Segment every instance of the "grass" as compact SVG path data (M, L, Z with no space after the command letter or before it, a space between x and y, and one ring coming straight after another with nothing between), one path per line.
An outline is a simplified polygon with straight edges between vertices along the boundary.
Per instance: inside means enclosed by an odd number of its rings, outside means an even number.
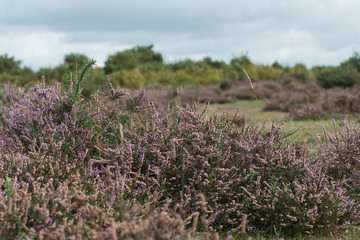
M235 114L239 107L239 114L245 116L247 126L248 125L253 125L261 127L266 122L266 128L269 129L274 121L276 127L283 122L285 122L282 129L286 135L295 131L300 127L301 129L294 134L288 137L287 140L291 143L308 144L306 145L312 146L317 143L316 136L314 130L318 133L320 137L323 137L323 126L328 131L333 133L335 128L343 126L343 119L337 119L335 126L332 119L306 120L296 120L289 118L288 113L277 111L261 111L267 102L263 100L256 101L252 100L241 100L234 103L224 104L210 104L206 113L204 113L208 116L215 114L229 113L231 115ZM350 116L348 121L352 122L353 118ZM201 111L203 107L198 110Z

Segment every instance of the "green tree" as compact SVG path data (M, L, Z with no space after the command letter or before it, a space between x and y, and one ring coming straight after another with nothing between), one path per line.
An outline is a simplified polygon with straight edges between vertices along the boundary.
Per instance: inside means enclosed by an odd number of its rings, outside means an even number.
M69 69L71 71L75 71L81 68L84 64L85 63L89 61L89 59L86 55L77 53L72 53L65 55L64 59L65 67Z
M352 65L356 68L359 73L360 71L360 54L358 52L354 52L352 56L347 60L341 64L342 66L347 64L351 64Z
M221 69L225 64L223 61L219 61L213 60L209 57L205 57L202 61L199 62L199 65L206 68L207 67Z
M284 69L284 65L283 67L278 61L275 61L272 65L273 68L280 69Z
M5 73L11 75L17 75L21 74L22 69L21 68L21 61L19 60L15 60L14 57L10 57L6 54L4 55L0 55L0 72L1 74Z
M243 56L233 58L230 63L231 63L232 66L236 67L240 65L240 66L244 66L251 65L252 63L250 59L247 55L241 55Z
M355 67L351 64L342 64L341 66L333 67L319 67L314 69L314 72L316 77L319 84L325 88L331 88L336 86L347 87L351 86L357 82L359 82L359 75Z
M153 44L148 46L138 46L131 49L120 52L115 53L114 55L110 55L106 61L104 69L107 74L118 71L127 70L131 70L136 68L149 69L159 69L162 65L163 61L162 54L158 53L153 50Z

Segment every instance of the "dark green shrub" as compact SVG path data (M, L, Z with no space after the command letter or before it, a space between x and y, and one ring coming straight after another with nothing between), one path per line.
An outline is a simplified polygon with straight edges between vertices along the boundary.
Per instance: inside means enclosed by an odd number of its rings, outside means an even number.
M207 67L220 69L226 64L222 61L217 61L213 60L209 57L206 57L201 61L196 64L200 66Z
M64 59L65 67L71 72L75 72L81 69L85 63L89 61L90 60L86 55L77 53L72 53L65 55Z
M246 66L251 65L252 63L250 59L247 55L241 55L243 56L233 58L230 63L231 65L235 67Z
M352 56L342 64L348 64L348 63L352 65L356 68L359 73L360 71L360 54L358 52L354 52Z
M274 68L280 69L284 69L284 66L282 65L277 61L275 61L271 66Z
M318 82L322 87L327 88L331 88L336 86L347 87L354 85L354 84L360 80L358 72L356 68L351 64L347 63L337 67L323 67L314 69L314 72Z
M21 73L21 61L17 60L14 59L14 57L10 57L6 54L4 55L0 55L0 74L5 73L7 73L11 75L17 75Z
M105 63L104 71L107 73L111 73L116 71L129 70L133 69L138 68L146 70L151 69L157 69L161 68L163 60L162 55L158 53L153 50L153 44L148 46L138 46L134 48L120 52L114 54L109 56Z

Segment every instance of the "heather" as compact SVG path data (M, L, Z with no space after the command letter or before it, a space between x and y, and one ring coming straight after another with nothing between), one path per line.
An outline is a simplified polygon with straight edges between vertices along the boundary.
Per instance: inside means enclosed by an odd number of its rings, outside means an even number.
M360 114L360 103L358 100L360 96L359 84L356 84L350 88L342 88L338 87L330 89L322 89L319 85L312 83L304 84L292 83L285 86L283 91L273 94L264 108L264 110L279 110L289 112L290 117L297 119L319 119L329 117L343 118L345 116L349 114Z
M73 239L172 239L180 238L217 239L219 233L238 235L255 233L274 234L290 237L299 233L308 234L323 232L335 234L358 224L359 218L358 184L359 178L355 171L359 157L359 126L347 125L335 135L328 134L327 140L322 142L317 155L309 156L302 147L289 144L280 126L273 125L269 130L237 123L241 117L230 118L225 116L207 117L194 108L177 105L159 107L141 91L136 94L114 88L109 77L102 79L108 85L106 90L94 94L88 99L84 99L81 90L93 62L89 62L81 71L77 80L68 79L70 84L48 86L44 76L39 85L26 89L6 84L1 94L0 167L0 209L0 238Z

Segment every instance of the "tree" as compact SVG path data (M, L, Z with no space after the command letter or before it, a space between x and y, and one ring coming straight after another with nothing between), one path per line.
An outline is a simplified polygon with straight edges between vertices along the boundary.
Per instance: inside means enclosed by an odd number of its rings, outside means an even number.
M67 68L71 71L75 71L80 69L83 65L85 63L90 59L86 56L87 55L76 53L71 53L66 55L65 56L64 60L65 64L66 68Z
M251 65L252 63L250 59L247 55L242 55L242 56L234 58L231 61L231 65L234 66L239 66L237 65L244 66Z
M4 55L0 55L0 73L6 73L12 75L17 75L21 74L22 69L21 68L21 61L19 60L15 60L14 57L10 57L6 54Z
M107 74L117 71L136 69L134 68L158 69L162 65L163 59L161 54L154 51L153 48L153 44L148 46L138 46L131 49L120 52L115 53L114 55L110 55L106 61L104 69Z
M337 86L345 87L349 87L356 83L360 81L357 70L356 69L353 65L348 63L349 64L342 64L341 66L333 67L327 67L314 69L317 80L319 84L325 88L331 88Z
M344 65L350 64L354 66L359 73L360 71L360 54L357 52L353 52L353 54L349 59L342 63L341 62L341 66L346 66Z

